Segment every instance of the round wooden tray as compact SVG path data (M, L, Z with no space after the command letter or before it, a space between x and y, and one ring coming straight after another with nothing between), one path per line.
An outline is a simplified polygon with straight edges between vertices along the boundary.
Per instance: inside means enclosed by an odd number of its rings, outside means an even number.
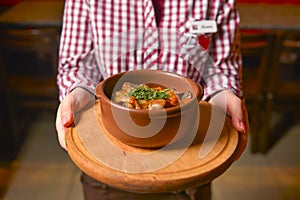
M234 160L235 153L238 145L238 132L232 127L230 119L221 111L213 107L208 103L201 101L199 104L200 114L199 129L197 129L197 135L193 142L186 147L176 148L169 147L158 149L145 149L129 146L120 142L111 136L105 128L101 121L100 104L99 100L96 100L95 105L79 113L75 117L75 126L67 129L66 138L67 149L70 156L74 163L83 171L90 176L108 185L124 190L135 192L150 193L178 191L193 187L198 186L211 181L220 175L228 169Z

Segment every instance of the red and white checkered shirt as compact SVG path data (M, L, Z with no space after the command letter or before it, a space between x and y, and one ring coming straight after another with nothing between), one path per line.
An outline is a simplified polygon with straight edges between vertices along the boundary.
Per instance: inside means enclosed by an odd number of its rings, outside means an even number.
M241 84L241 57L237 40L237 32L239 17L234 0L132 0L66 0L61 37L57 82L60 92L60 101L75 87L83 87L94 93L95 87L99 82L107 77L119 72L140 69L160 69L175 72L189 77L203 85L205 93L204 99L208 99L213 94L223 89L229 89L238 95L242 97ZM217 23L217 33L191 33L193 21L202 21L211 20Z

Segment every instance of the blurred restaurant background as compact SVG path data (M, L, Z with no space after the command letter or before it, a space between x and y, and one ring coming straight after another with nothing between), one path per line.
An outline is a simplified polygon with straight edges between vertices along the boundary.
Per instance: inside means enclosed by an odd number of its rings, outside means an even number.
M56 111L58 104L58 93L55 81L57 70L57 56L64 0L0 0L0 131L0 199L67 199L83 199L79 183L79 171L58 144L54 124ZM241 50L243 54L243 76L245 97L249 113L251 131L246 155L238 161L222 176L218 178L214 187L216 195L214 199L240 199L235 195L241 195L245 199L262 199L295 200L300 198L300 149L299 145L300 133L299 113L300 109L300 0L237 0L241 18L240 30L241 42ZM61 179L49 178L52 172L54 177L60 173ZM40 196L32 196L35 190L40 190ZM244 191L233 186L242 186L246 183ZM252 182L246 180L252 180L254 175L258 175ZM25 186L29 184L37 184L30 187Z

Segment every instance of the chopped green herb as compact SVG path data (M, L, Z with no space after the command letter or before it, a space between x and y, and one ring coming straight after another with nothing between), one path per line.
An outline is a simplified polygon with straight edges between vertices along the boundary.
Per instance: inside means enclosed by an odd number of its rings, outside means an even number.
M170 95L167 92L170 90L168 89L158 90L154 88L151 88L146 85L141 85L136 88L131 92L128 93L128 96L134 96L136 100L144 100L161 99L165 99L169 98Z

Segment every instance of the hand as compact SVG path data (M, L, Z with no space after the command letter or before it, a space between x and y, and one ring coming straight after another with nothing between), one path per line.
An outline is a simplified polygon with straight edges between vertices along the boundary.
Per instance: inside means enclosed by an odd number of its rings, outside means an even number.
M236 160L239 159L242 154L246 148L248 140L249 126L248 115L245 104L244 103L240 98L230 91L228 90L224 90L215 95L209 102L213 105L214 105L223 109L231 118L233 127L240 133L239 137L240 139L240 143L238 147L237 153Z
M59 142L62 148L66 149L65 137L66 129L66 128L71 126L74 122L74 114L82 109L94 100L94 96L91 93L84 89L79 87L75 89L64 98L60 104L57 111L56 122L56 128Z

